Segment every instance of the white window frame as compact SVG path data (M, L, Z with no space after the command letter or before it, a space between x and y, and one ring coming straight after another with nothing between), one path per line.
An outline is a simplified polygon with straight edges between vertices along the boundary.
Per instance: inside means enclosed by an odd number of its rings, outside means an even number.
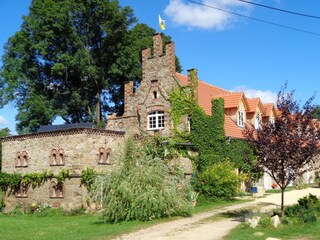
M259 129L260 127L261 122L261 118L259 113L256 113L254 127L255 125L255 129Z
M165 123L164 115L164 111L153 111L149 113L148 114L148 125L147 129L150 130L159 130L164 129Z
M270 124L273 125L275 124L275 118L274 117L270 117L269 120Z
M240 110L238 112L238 126L243 127L245 127L245 112Z

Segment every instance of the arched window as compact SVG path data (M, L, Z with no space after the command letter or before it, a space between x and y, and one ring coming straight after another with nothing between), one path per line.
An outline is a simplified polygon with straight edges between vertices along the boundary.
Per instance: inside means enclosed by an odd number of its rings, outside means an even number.
M64 184L61 182L52 181L50 184L49 190L50 192L50 198L63 198L65 193Z
M28 185L25 183L20 183L20 184L19 188L15 194L16 197L19 198L25 198L27 197Z
M157 99L157 91L154 91L153 94L154 99Z
M28 167L29 159L28 155L26 151L21 152L23 153L17 152L16 154L15 163L15 167Z
M50 166L61 166L65 165L65 153L63 149L55 150L57 149L52 149L50 155Z
M148 130L156 130L163 129L164 127L164 111L153 111L148 114Z
M103 165L108 165L112 164L110 160L111 153L111 149L110 148L106 149L105 150L102 146L99 150L98 155L97 153L98 157L98 164Z

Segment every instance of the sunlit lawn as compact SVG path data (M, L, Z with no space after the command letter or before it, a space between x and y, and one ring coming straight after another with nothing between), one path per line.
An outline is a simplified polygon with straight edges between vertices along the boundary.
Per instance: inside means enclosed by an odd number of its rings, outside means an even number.
M98 222L98 215L64 216L52 216L42 217L34 215L22 215L18 216L0 215L0 222L1 228L0 235L0 239L13 240L20 239L29 240L38 240L42 239L49 240L70 240L74 239L81 240L108 239L155 224L163 222L178 219L176 217L146 222L133 221L114 224L103 224ZM197 206L193 212L197 213L216 208L220 208L224 206L245 202L244 200L225 201L213 202L203 201L200 206Z
M288 239L294 239L299 240L297 239L310 240L320 240L320 221L318 220L317 222L305 224L297 225L298 224L292 225L282 225L277 228L270 227L268 228L264 228L258 227L254 229L243 225L239 225L236 229L232 230L229 236L224 239L227 240L257 240L261 239L265 240L269 237L278 238L283 240ZM257 236L257 233L264 234L261 236Z

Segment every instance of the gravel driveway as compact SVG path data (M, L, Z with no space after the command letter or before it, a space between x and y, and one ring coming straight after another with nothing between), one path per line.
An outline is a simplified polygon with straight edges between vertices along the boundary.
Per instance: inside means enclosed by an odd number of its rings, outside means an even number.
M228 234L229 231L241 223L236 219L226 219L213 221L207 220L209 218L224 212L240 210L241 209L263 206L264 209L275 208L280 205L281 199L281 194L271 194L264 197L255 199L255 201L235 205L197 214L189 218L185 218L159 224L116 238L116 240L191 240L217 240L221 239ZM310 193L315 195L320 196L320 188L307 188L309 189L297 190L285 192L285 205L291 205L297 202L298 199Z

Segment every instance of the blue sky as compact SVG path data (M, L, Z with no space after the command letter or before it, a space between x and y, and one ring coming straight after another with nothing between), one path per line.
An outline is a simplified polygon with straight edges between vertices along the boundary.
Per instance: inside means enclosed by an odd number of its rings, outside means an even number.
M179 58L185 74L187 69L197 68L199 78L204 81L216 86L235 91L244 91L248 97L260 96L264 102L272 101L280 88L287 79L290 89L295 89L297 99L303 102L318 90L314 103L320 105L320 19L308 18L285 13L247 4L237 0L194 0L204 4L251 17L319 34L318 36L291 30L233 15L225 12L195 4L185 0L152 0L119 0L122 6L128 5L132 7L140 23L145 23L159 31L158 20L159 13L166 22L165 34L170 35L175 43L176 53ZM0 0L0 53L2 57L4 44L19 28L22 21L22 16L27 14L31 0ZM251 0L258 3L305 14L320 16L320 0ZM14 133L16 111L14 106L10 105L0 110L0 128L9 127Z

